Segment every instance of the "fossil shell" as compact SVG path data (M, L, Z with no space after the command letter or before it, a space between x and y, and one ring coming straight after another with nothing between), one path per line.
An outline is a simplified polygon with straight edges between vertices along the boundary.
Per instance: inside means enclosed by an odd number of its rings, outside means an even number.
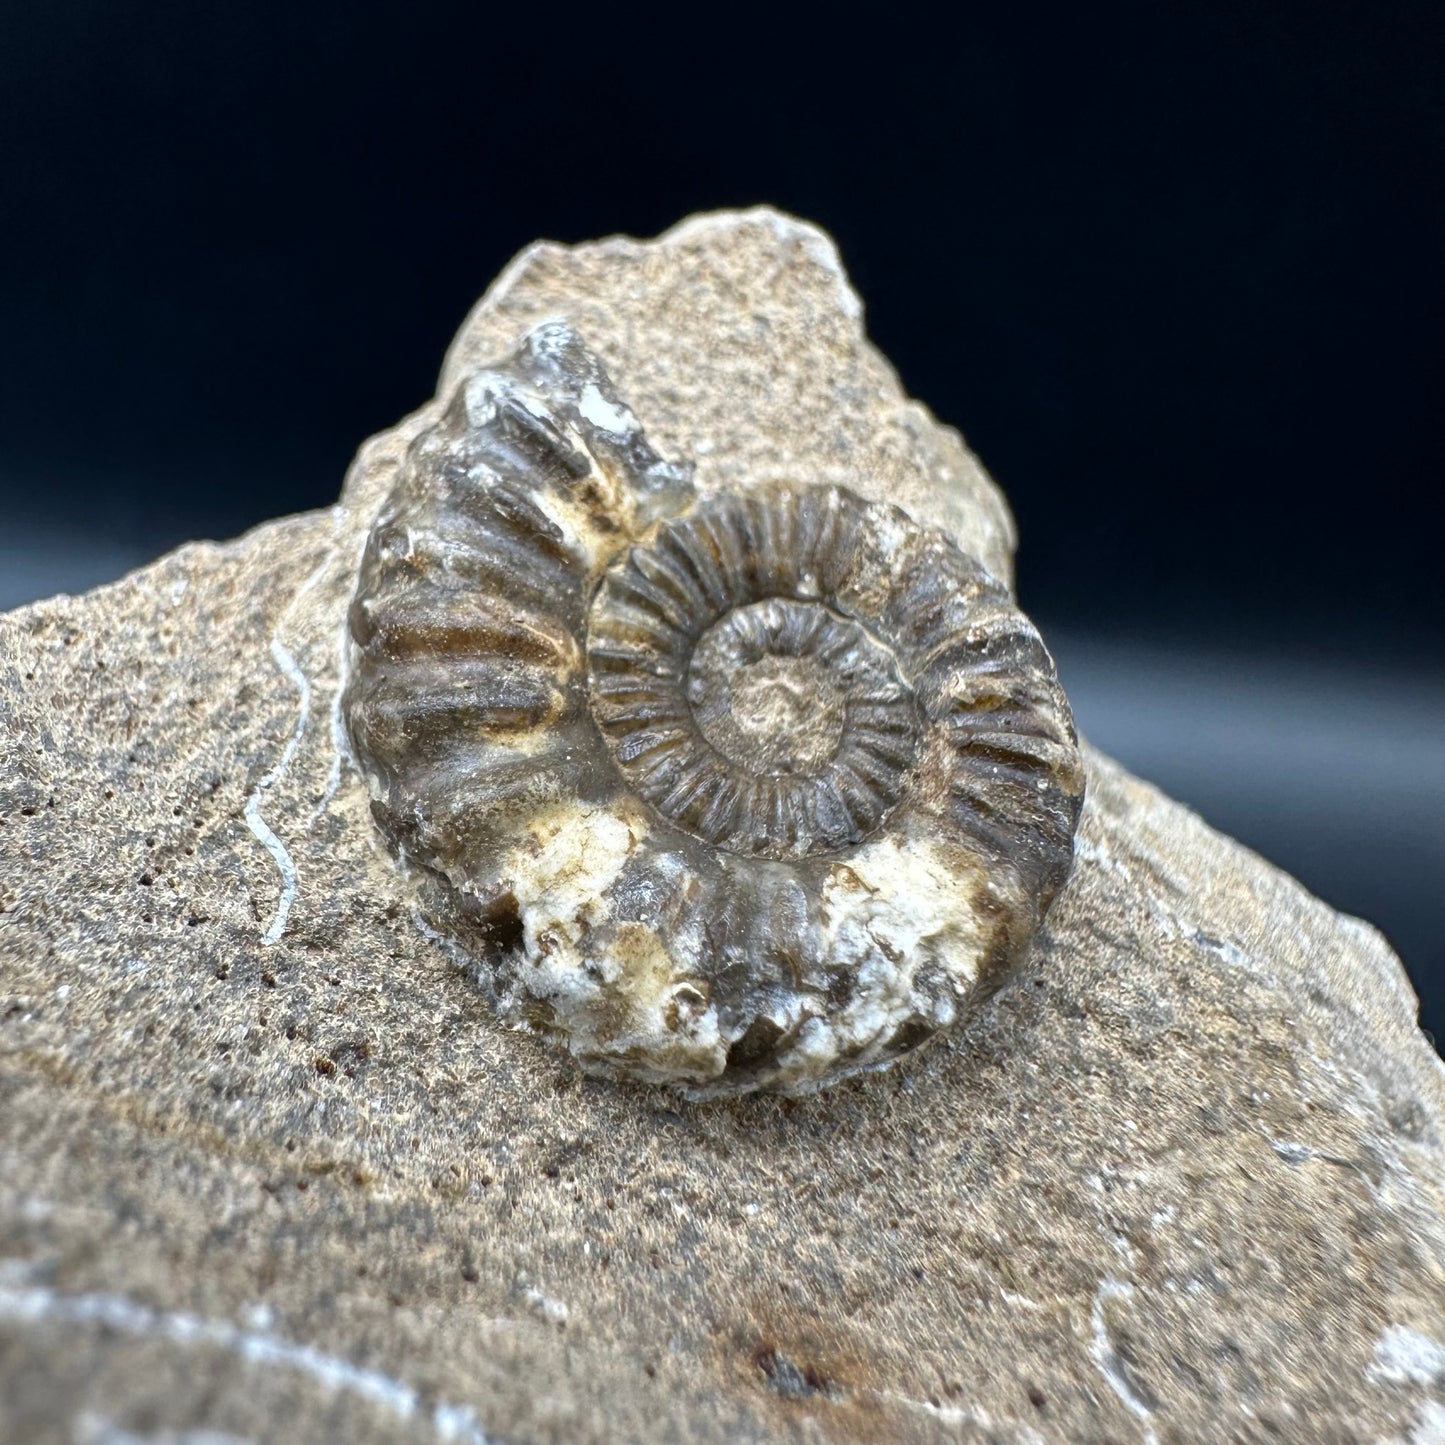
M437 424L416 439L366 547L353 608L345 714L385 837L427 883L434 920L460 943L500 1007L560 1036L588 1070L679 1085L695 1096L767 1087L799 1091L895 1058L967 1012L1026 946L1069 868L1084 782L1070 712L1040 637L997 581L942 533L841 487L786 477L731 494L696 495L689 468L660 460L582 340L555 321L536 328L506 365L466 378Z

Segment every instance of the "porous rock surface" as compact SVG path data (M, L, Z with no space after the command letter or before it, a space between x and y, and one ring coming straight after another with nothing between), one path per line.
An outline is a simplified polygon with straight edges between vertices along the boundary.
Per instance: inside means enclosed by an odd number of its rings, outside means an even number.
M342 623L365 530L426 410L363 447L338 507L273 523L227 546L191 545L112 586L11 613L0 627L0 1439L18 1441L1159 1440L1445 1440L1445 1075L1414 1023L1415 1000L1383 940L1095 753L1073 875L1025 968L972 1025L893 1069L800 1101L763 1096L691 1106L662 1091L590 1081L543 1042L499 1026L457 962L416 924L410 894L377 839L335 715ZM945 527L1006 579L1013 541L1006 507L957 436L908 400L862 333L859 309L824 235L770 211L696 218L654 242L532 247L492 287L451 350L441 392L547 315L569 318L598 349L664 454L694 456L708 485L792 470L888 498Z

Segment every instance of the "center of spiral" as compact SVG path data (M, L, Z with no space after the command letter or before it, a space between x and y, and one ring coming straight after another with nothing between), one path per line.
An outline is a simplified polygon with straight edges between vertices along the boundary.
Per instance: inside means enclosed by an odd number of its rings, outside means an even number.
M836 755L844 734L847 704L836 679L816 657L767 652L753 658L740 646L736 612L711 629L695 650L690 668L688 697L703 737L732 762L759 775L816 774Z

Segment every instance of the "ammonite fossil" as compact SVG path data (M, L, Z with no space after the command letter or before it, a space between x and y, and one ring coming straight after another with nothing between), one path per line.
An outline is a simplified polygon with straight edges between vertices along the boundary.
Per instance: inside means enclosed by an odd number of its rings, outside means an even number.
M507 364L464 380L438 423L416 439L367 545L353 608L346 716L383 834L428 886L433 919L459 942L501 1008L562 1037L586 1069L714 1094L765 1087L799 1091L889 1061L963 1015L1022 953L1069 870L1084 781L1069 709L1042 641L1001 584L942 533L844 488L786 476L730 494L697 495L688 467L660 460L584 343L563 323L535 328Z

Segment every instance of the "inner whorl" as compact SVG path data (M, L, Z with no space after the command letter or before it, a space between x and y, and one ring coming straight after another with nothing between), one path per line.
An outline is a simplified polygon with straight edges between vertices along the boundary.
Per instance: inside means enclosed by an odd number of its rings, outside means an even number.
M912 688L887 641L848 595L864 550L865 509L860 499L840 489L777 487L746 496L716 499L663 526L649 545L633 547L607 574L590 610L588 644L594 716L631 787L670 821L722 848L753 856L796 859L859 844L877 829L903 796L921 732Z

